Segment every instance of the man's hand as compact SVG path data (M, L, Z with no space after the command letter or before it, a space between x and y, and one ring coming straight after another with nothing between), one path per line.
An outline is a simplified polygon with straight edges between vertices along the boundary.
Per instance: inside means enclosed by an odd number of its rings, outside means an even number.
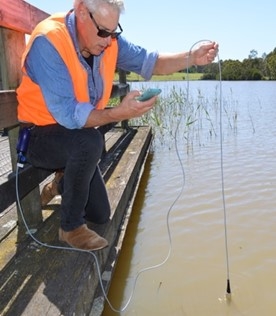
M158 97L159 96L155 96L146 101L138 101L136 98L140 95L139 91L135 90L127 94L119 105L112 108L111 109L97 110L96 109L91 111L89 116L84 127L94 127L104 125L113 122L118 122L141 116L147 112L152 109Z
M212 43L205 43L198 47L198 48L191 51L191 56L194 65L205 65L210 63L214 61L215 57L217 56L218 50L218 44L214 42L210 42Z
M140 95L139 91L135 90L133 91L132 91L127 94L119 105L113 109L116 116L118 116L119 120L131 119L132 118L139 117L146 113L147 112L152 109L157 99L157 96L155 96L146 101L138 101L136 98Z

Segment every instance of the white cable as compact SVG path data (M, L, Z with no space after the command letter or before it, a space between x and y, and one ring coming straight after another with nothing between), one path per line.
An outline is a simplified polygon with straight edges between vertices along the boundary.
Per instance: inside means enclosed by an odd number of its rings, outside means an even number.
M220 99L219 97L220 120L219 124L220 134L220 161L221 179L221 183L222 201L223 205L224 225L224 232L225 248L226 264L227 280L226 293L227 295L231 294L230 279L229 256L228 245L227 222L227 217L225 197L224 173L223 148L223 135L222 112L222 76L221 65L220 61L219 54L217 54L217 58L219 70L219 93ZM192 45L189 52L189 57L191 54L192 50L198 43L205 42L213 42L210 40L201 40ZM189 92L189 80L187 80L187 101L189 98L188 96ZM187 61L187 74L188 76L188 71L189 59Z

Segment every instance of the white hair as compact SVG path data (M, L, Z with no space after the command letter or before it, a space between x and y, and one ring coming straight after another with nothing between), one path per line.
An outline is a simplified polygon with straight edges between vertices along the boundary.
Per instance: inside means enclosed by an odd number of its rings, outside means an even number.
M90 12L96 12L100 8L102 4L107 4L111 6L119 12L120 14L124 12L124 0L74 0L74 8L76 9L78 5L82 2L83 2Z

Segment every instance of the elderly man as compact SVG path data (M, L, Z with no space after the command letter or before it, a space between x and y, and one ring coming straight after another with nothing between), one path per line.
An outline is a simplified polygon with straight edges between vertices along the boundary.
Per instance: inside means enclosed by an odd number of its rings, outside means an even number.
M74 9L66 14L57 14L51 16L37 25L32 34L23 57L23 80L17 91L18 97L18 117L22 127L30 129L30 140L27 155L28 161L37 167L55 170L63 170L48 188L51 197L58 193L57 181L61 180L59 187L62 195L61 210L61 226L59 230L59 238L73 247L88 250L104 249L108 244L106 240L87 227L86 222L104 223L109 220L110 207L105 186L98 167L98 162L102 153L103 139L95 127L140 116L153 108L157 96L140 103L136 98L140 91L130 91L118 106L111 109L105 109L111 92L115 69L118 68L139 74L148 80L154 75L170 74L186 68L188 65L203 65L214 61L219 46L215 43L204 44L191 52L165 54L149 51L130 42L121 35L123 30L119 22L120 15L124 9L123 0L75 0Z

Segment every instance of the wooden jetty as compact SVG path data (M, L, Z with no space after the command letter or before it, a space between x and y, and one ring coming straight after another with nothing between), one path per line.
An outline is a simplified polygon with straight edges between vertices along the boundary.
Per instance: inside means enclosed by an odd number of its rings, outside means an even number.
M87 253L48 248L42 244L63 246L58 240L60 196L53 199L50 204L42 209L40 199L40 192L44 183L50 180L54 176L50 172L27 165L19 171L18 182L18 191L22 207L28 224L34 233L35 238L44 244L37 243L27 234L19 212L16 196L16 145L18 133L18 124L16 114L17 103L15 91L21 80L20 61L25 45L25 34L29 34L37 23L49 15L22 0L0 1L0 195L0 315L18 316L23 315L33 316L42 315L91 315L96 316L102 314L104 301L94 257ZM146 160L152 137L151 130L148 126L129 127L126 121L101 127L106 146L100 162L100 167L105 180L112 209L112 213L109 223L105 225L87 224L109 241L109 248L94 252L98 259L103 286L107 292L118 259L129 217L131 216L132 206ZM125 75L121 71L119 82L113 85L112 97L123 98L129 89Z

